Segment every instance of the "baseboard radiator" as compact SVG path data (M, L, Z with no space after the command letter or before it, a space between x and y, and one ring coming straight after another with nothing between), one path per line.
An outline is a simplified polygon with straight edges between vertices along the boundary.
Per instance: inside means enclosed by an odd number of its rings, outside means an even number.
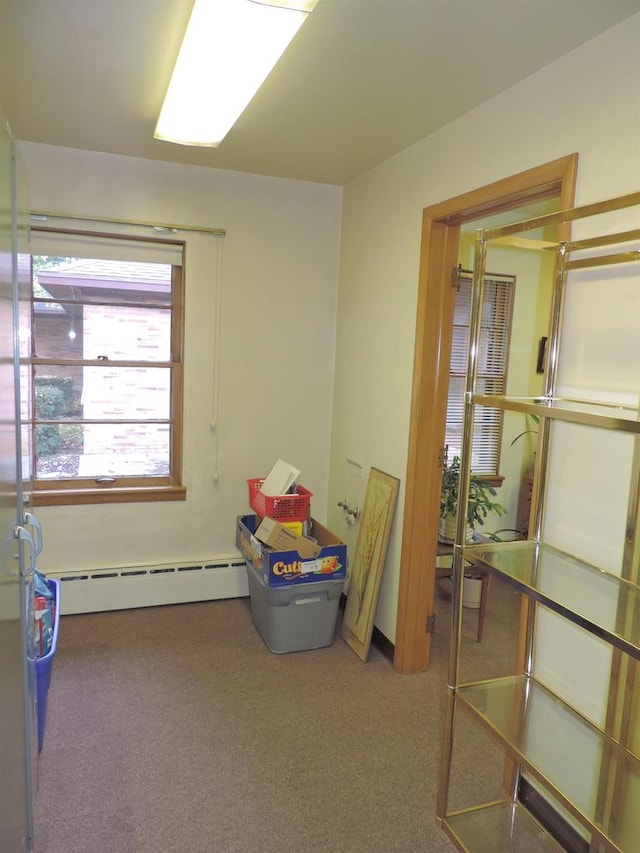
M135 566L78 571L45 571L46 576L60 581L60 613L64 615L221 599L248 596L248 585L244 561L236 555L218 557L203 563L191 562Z

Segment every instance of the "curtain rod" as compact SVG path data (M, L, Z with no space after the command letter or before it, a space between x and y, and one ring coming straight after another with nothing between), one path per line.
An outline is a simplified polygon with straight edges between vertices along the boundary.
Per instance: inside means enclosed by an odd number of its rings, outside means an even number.
M31 211L30 216L32 220L41 221L52 219L57 219L92 222L104 224L111 224L147 227L159 233L175 233L183 231L205 234L212 236L226 236L226 230L221 228L208 228L196 226L159 223L144 221L136 221L113 218L96 217L80 215Z

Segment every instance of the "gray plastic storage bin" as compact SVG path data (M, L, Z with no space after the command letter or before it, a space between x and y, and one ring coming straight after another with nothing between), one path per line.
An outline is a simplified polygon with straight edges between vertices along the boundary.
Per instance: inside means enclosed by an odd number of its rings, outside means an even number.
M316 649L331 645L334 640L338 607L344 579L322 581L315 583L295 584L285 587L268 587L251 565L247 563L246 567L250 595L252 619L258 632L269 649L276 654Z

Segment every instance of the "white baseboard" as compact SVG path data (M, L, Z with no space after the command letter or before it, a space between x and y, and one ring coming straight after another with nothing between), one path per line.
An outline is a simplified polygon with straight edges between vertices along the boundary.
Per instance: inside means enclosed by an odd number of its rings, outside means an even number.
M138 566L82 571L46 572L46 576L60 581L60 614L65 615L181 603L249 596L245 563L237 556L217 558L205 563L190 562L162 565Z

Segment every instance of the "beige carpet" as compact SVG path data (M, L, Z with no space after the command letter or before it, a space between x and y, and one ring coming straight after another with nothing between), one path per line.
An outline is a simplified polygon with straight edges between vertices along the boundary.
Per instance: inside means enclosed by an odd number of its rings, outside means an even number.
M282 655L270 653L252 625L248 599L63 617L53 673L36 805L36 852L41 853L321 853L446 853L455 849L435 821L435 802L446 687L448 607L447 581L440 582L432 669L421 675L399 676L375 647L364 665L339 637L326 649ZM474 678L509 672L519 597L493 580L483 643L474 643L477 613L465 609L464 642ZM483 763L465 777L475 796L482 782Z

